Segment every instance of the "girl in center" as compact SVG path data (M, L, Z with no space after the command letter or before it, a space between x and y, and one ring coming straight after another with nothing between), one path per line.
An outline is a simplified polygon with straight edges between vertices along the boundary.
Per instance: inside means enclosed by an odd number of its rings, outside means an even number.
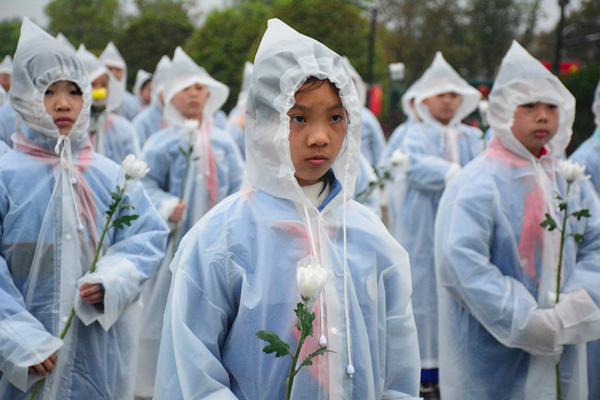
M310 257L330 272L321 297L315 303L314 335L302 349L307 353L326 343L330 351L296 376L293 399L352 399L412 398L418 395L419 365L418 344L410 299L411 289L408 256L373 213L352 199L360 152L360 106L356 91L341 57L320 43L298 33L277 19L272 19L256 54L254 73L246 111L246 151L248 187L217 205L185 236L170 267L174 274L166 309L154 399L212 398L229 399L283 399L290 360L263 354L264 344L255 335L258 330L272 330L294 347L298 339L293 308L299 300L296 281L297 269Z

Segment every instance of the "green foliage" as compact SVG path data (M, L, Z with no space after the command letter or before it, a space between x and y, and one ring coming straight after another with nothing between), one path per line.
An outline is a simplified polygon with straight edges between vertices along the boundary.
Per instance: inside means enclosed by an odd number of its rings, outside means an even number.
M300 367L309 366L313 364L312 360L317 357L323 355L328 352L334 352L330 350L329 350L325 347L320 347L319 349L309 354L303 361Z
M88 49L98 53L104 48L108 41L112 40L120 31L122 19L118 0L53 0L44 8L50 20L48 30L55 35L61 32L74 44L84 43Z
M540 225L540 226L549 230L550 231L556 230L558 226L556 222L553 218L549 213L545 213L545 218Z
M306 337L312 336L313 332L313 322L315 318L315 314L309 311L305 305L306 304L299 302L297 305L296 309L294 310L297 317L296 327L303 336Z
M590 218L591 216L591 215L588 209L583 209L572 213L571 215L577 219L577 221L579 221L583 218Z
M128 69L128 78L129 86L133 86L136 74L140 68L153 73L158 62L163 55L172 56L176 47L184 45L192 33L194 28L188 16L185 2L176 0L138 0L137 3L140 14L128 20L123 30L117 37L115 42L127 63Z
M11 19L11 20L0 21L0 63L6 55L13 55L16 49L20 32L21 21L17 19Z
M229 110L235 105L241 84L244 62L253 60L254 54L251 50L255 42L258 42L266 27L269 11L266 5L255 2L247 2L237 7L219 11L213 11L208 15L204 25L200 28L195 30L185 46L185 50L197 63L205 68L214 78L230 87L230 94L224 109Z
M580 246L583 242L584 238L583 234L574 234L572 235L577 245Z
M285 342L279 338L277 334L271 331L260 330L255 334L260 339L269 343L263 348L263 352L267 354L275 353L275 357L292 356L289 345Z
M300 32L322 42L340 54L347 56L359 72L366 78L367 69L368 37L369 24L368 19L360 8L347 2L339 0L326 2L314 0L296 0L254 1L239 1L236 7L210 12L203 27L196 30L184 48L198 64L203 66L213 77L229 86L231 91L224 109L229 110L235 105L241 84L244 62L253 60L268 19L274 17L279 18ZM386 67L383 62L383 47L379 45L376 49L376 61L375 76L381 78L386 75Z
M132 215L125 215L120 217L116 219L112 222L112 226L116 228L117 229L121 230L125 228L125 226L131 226L132 223L139 218L139 215L134 214Z

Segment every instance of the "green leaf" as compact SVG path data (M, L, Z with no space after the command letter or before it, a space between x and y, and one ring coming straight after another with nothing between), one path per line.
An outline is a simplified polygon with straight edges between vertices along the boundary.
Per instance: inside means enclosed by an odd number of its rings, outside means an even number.
M540 226L549 230L550 231L552 231L558 227L556 226L558 226L556 222L553 218L549 213L545 213L545 219L540 225Z
M574 240L578 246L581 246L583 242L584 238L583 234L574 234L572 235L574 239Z
M313 312L309 312L304 303L298 302L295 311L297 318L296 327L304 337L312 336L313 332L313 322L315 318L315 314Z
M559 210L561 211L565 211L567 208L567 203L562 202L560 203L559 204Z
M263 348L263 350L266 354L275 353L276 358L283 357L287 355L291 356L291 353L289 345L279 338L279 337L275 332L271 331L261 330L256 333L256 336L260 339L268 343L270 343Z
M132 222L139 218L139 215L135 214L130 214L132 215L125 215L118 218L113 221L112 226L113 226L117 229L124 229L126 225L127 226L131 226Z
M319 349L309 354L303 361L299 368L301 368L305 366L309 366L313 364L312 360L316 357L323 355L326 353L334 353L333 351L329 350L325 347L320 347Z
M583 209L572 213L571 216L572 216L576 217L577 221L581 220L581 218L590 218L591 216L591 215L588 209Z

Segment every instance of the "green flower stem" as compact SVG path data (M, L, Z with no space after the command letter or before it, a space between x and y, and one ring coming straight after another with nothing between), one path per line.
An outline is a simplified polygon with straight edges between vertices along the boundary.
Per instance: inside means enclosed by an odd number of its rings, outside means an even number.
M558 304L560 297L562 266L563 261L564 247L566 235L566 228L568 216L568 196L571 187L571 183L567 183L566 197L567 201L564 202L565 206L563 213L563 217L561 233L559 252L558 268L556 280L556 292L555 303ZM560 379L560 359L555 367L557 400L562 400L562 387Z
M112 220L116 212L120 209L119 205L122 200L126 186L126 182L121 189L119 187L118 194L118 201L112 212L109 212L106 216L105 223L95 253L89 272L90 273L94 273L98 262L103 245L104 240L108 231L112 226ZM73 306L70 312L68 319L59 336L61 340L64 339L72 326L72 322L75 316L75 310ZM35 400L42 388L47 378L45 378L36 382L31 394L30 400Z
M301 348L303 347L306 337L306 333L302 331L299 333L301 334L299 342L294 355L292 359L292 364L291 364L286 393L285 400L291 400L292 389L295 377L298 372L299 372L300 368L296 369L296 365L297 365L300 354Z

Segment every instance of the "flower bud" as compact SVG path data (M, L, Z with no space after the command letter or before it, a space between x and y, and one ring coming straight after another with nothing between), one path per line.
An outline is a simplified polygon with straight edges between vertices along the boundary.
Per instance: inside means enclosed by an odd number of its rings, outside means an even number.
M315 262L311 262L306 266L298 266L297 271L297 280L298 290L303 301L308 302L312 302L318 297L328 278L329 272L319 264Z

